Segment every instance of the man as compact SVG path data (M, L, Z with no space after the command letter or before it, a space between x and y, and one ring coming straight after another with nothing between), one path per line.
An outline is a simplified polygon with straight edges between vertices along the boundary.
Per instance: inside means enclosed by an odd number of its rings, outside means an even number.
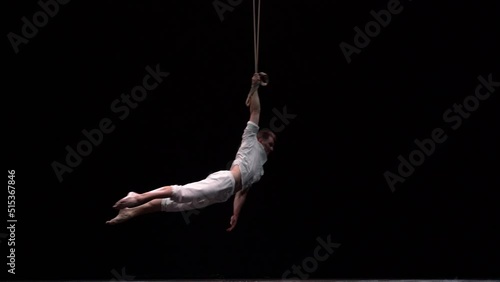
M276 138L275 134L269 129L260 129L258 125L260 116L260 101L257 90L260 85L267 85L264 79L268 77L264 73L256 74L252 78L252 86L247 98L247 105L250 110L250 118L243 133L240 146L230 170L223 170L210 174L206 179L184 185L174 185L166 186L140 194L131 192L125 197L117 202L113 207L120 210L116 217L106 222L111 225L123 222L139 215L155 212L175 212L203 208L209 205L226 201L235 193L233 212L227 232L233 230L236 225L242 207L246 199L249 189L254 183L258 182L264 173L263 166L267 160L267 156L273 151Z

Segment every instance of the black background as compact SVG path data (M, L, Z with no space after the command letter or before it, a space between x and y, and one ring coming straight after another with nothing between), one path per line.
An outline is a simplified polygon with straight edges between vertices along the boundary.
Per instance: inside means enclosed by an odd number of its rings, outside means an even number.
M264 178L252 188L235 231L227 233L233 200L203 209L186 224L180 213L150 214L115 227L103 224L117 213L110 207L129 191L143 192L165 185L186 183L204 178L208 173L226 168L236 152L249 115L244 103L254 68L252 1L246 0L224 13L222 22L211 1L70 1L15 54L7 35L10 31L20 35L23 15L30 19L40 8L36 1L20 1L7 5L4 43L6 58L4 96L8 122L4 137L8 169L16 169L16 276L1 271L11 279L112 279L123 269L135 279L260 278L281 279L283 273L313 255L319 237L342 245L308 277L315 279L411 279L498 278L499 247L498 242L498 167L498 89L454 131L442 118L445 111L474 93L480 75L499 82L499 7L496 1L401 1L402 10L348 64L338 45L342 42L353 44L355 26L362 28L373 19L369 11L387 9L387 1L262 1L259 70L267 72L272 82L260 91L262 110L260 126L268 128L276 115L274 109L296 115L280 130L275 151L266 164ZM448 137L393 193L384 179L384 171L397 172L398 155L408 156L417 147L412 141L431 137L432 129L442 128ZM97 128L100 120L107 117L117 127L59 183L51 165L55 161L64 163L67 145L74 148L84 137L80 131ZM171 74L122 120L110 108L111 102L141 83L147 65ZM7 241L2 238L2 270L6 265Z

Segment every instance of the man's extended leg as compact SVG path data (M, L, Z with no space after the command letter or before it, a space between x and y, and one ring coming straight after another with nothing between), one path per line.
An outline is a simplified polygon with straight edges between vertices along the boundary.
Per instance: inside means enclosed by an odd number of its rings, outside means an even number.
M204 208L208 205L208 202L203 202L195 203L191 202L183 203L178 203L173 201L169 198L162 199L155 199L148 202L139 206L131 208L125 208L120 210L118 215L114 218L106 222L106 224L112 225L124 222L128 220L137 216L155 212L176 212L192 210Z
M126 207L134 207L150 201L156 199L160 199L170 197L172 196L172 192L173 190L171 186L165 186L157 189L140 194L131 192L125 197L118 201L113 207L118 209L122 209Z
M161 200L161 211L164 212L178 212L192 210L201 209L211 204L213 203L209 201L200 200L202 201L196 201L180 203L174 201L170 198L166 198Z
M119 209L127 207L134 207L154 199L172 198L172 200L178 203L199 202L204 202L208 201L212 203L225 201L233 194L235 187L235 180L231 172L232 171L219 171L211 174L206 178L200 181L194 182L180 186L179 185L165 186L145 193L139 194L133 192L129 193L126 197L118 201L113 207Z
M112 225L124 222L130 219L140 215L156 212L162 211L162 199L155 199L139 206L131 208L127 208L121 209L116 217L106 222L106 224Z

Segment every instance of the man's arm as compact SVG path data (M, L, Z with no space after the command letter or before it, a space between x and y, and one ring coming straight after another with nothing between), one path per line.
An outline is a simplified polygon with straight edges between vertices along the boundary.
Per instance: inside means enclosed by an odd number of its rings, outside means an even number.
M248 193L248 189L244 189L246 190L241 190L235 194L235 196L233 206L233 214L230 220L230 227L226 230L228 231L232 231L236 225L241 209L246 199L247 193Z
M258 93L258 88L260 84L260 78L259 74L255 74L252 78L252 88L251 88L247 102L248 107L249 105L250 113L250 121L251 121L257 125L259 124L261 106L260 108L260 101Z
M246 190L240 190L240 191L236 193L234 200L233 211L233 215L239 216L241 209L246 199L246 197L248 193L248 189L244 189Z

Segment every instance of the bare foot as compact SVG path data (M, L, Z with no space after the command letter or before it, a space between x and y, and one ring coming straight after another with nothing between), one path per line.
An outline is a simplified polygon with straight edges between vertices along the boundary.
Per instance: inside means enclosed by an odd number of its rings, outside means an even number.
M122 223L134 217L133 211L129 208L123 208L125 209L121 209L116 217L106 222L106 224L111 225Z
M132 207L136 206L140 204L138 198L139 194L138 194L134 192L129 192L128 195L117 202L115 204L112 208L121 209L128 207Z

